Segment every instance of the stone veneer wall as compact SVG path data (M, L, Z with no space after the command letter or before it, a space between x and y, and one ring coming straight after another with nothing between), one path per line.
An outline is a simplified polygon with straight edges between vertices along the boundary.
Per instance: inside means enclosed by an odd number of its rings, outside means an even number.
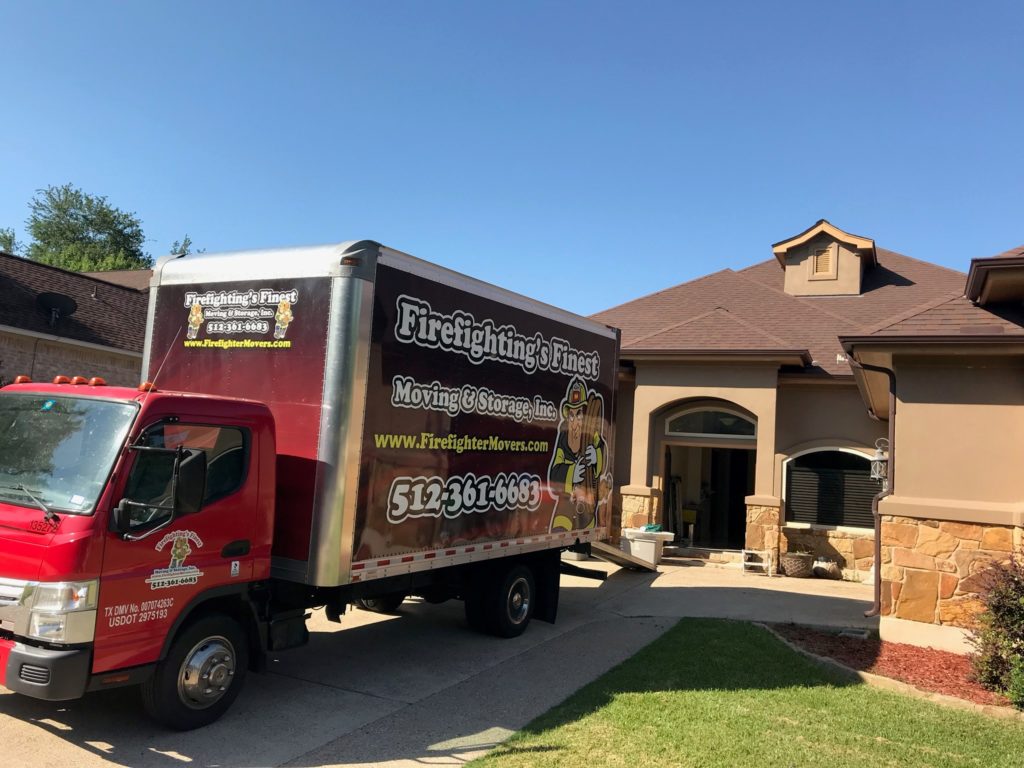
M991 564L1009 561L1013 553L1021 551L1023 529L1019 527L985 525L909 518L883 515L882 523L882 614L897 618L973 629L977 615L984 609L978 595L984 585L984 572Z
M844 580L853 581L863 581L870 580L874 563L874 531L861 532L829 528L811 528L784 526L781 532L780 548L784 551L808 551L819 557L834 561L839 565Z
M748 504L747 508L745 538L745 549L758 550L768 550L771 554L777 571L778 559L779 555L781 510L776 506Z
M621 493L621 527L639 527L654 522L659 512L658 505L658 498L654 495L634 495Z

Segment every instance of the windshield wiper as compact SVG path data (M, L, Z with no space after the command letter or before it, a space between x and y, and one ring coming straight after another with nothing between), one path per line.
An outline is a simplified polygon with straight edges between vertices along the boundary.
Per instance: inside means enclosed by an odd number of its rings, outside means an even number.
M56 523L60 521L58 515L43 502L34 495L24 484L19 483L17 487L27 495L44 513L44 518L46 521Z

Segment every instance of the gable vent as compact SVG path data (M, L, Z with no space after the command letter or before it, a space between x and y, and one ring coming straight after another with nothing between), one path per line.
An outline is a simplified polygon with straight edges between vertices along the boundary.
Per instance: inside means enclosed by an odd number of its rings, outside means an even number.
M829 247L814 250L813 257L813 273L816 275L827 275L831 273L832 269L832 249Z

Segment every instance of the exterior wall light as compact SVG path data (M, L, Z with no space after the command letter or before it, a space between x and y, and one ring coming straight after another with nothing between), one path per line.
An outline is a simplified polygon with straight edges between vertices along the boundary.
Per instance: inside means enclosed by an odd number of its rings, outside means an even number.
M878 438L875 444L876 449L875 454L870 463L870 475L871 479L882 482L882 491L888 490L888 472L889 450L889 442L887 438Z

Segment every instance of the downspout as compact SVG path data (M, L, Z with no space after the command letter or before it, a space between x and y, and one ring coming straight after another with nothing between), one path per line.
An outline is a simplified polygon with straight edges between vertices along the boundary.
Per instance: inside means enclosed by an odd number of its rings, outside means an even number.
M882 583L881 574L881 518L879 510L880 501L893 493L895 470L895 428L896 406L896 380L894 371L886 368L858 362L850 354L849 361L850 366L863 371L869 371L886 375L889 381L888 443L889 448L886 466L887 481L886 488L874 496L871 505L874 523L874 601L872 607L864 613L865 617L873 617L880 614L882 601L881 596ZM868 412L870 417L877 421L881 420L869 405Z

